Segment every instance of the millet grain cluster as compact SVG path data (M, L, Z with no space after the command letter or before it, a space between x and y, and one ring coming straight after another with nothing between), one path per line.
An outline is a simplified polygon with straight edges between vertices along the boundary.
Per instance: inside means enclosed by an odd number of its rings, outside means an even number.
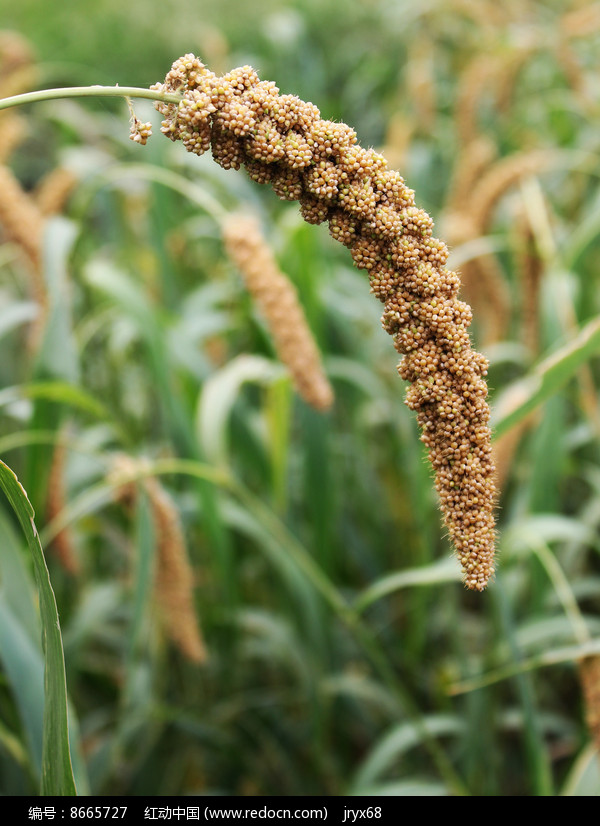
M130 506L134 504L142 491L147 495L151 512L156 545L155 592L160 618L168 635L188 660L198 664L204 663L208 656L198 622L194 600L194 571L189 560L185 535L177 507L162 485L155 476L143 474L145 463L143 459L138 459L125 454L116 454L106 480L114 487L116 500ZM136 475L141 472L142 476L136 481Z
M403 357L398 368L402 378L412 383L407 395L407 405L416 412L433 468L445 522L463 568L466 587L482 591L493 573L495 484L490 437L485 358L471 348L468 327L471 321L470 307L458 299L459 277L445 267L448 254L446 245L432 236L432 219L414 204L414 193L378 152L358 146L355 132L347 125L321 119L318 108L292 95L282 95L272 82L260 81L254 69L245 65L218 78L194 55L186 55L175 62L163 83L152 88L182 94L179 104L156 103L163 116L162 133L199 155L211 148L214 159L225 169L245 167L251 178L260 183L270 183L280 198L299 201L302 215L308 223L328 222L331 235L350 249L355 266L368 270L372 291L385 306L382 322Z
M332 406L334 399L333 390L323 370L318 349L305 316L296 290L285 274L281 272L271 251L262 235L258 221L252 215L232 214L224 222L223 233L226 250L233 261L237 264L246 286L263 316L271 333L280 361L287 366L297 391L308 404L321 411L326 411Z

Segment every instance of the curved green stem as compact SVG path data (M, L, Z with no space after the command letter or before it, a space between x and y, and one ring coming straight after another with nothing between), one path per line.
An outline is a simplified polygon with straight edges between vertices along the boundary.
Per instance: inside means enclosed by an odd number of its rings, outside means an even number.
M147 88L112 86L93 85L89 86L58 88L35 91L0 99L0 110L36 102L47 100L80 97L120 97L143 98L170 103L178 103L181 99L180 95L160 91Z

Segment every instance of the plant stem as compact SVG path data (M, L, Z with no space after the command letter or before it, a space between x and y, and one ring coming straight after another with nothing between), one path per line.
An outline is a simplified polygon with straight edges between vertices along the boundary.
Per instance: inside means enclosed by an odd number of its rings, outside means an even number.
M178 103L182 96L147 88L110 86L93 85L89 86L58 88L49 89L26 93L0 99L0 110L46 100L79 97L120 97L143 98L170 103Z

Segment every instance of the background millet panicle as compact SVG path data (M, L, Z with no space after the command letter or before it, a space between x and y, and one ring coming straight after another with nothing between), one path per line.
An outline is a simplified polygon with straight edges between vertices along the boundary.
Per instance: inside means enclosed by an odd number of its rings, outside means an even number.
M247 288L265 318L281 362L288 366L292 379L297 390L307 403L319 410L325 411L332 406L334 399L333 390L323 370L318 349L306 319L295 288L288 279L279 269L273 255L261 233L258 221L251 215L232 214L224 221L223 234L227 251L240 270Z
M458 298L459 276L445 267L448 254L446 245L432 236L433 221L414 204L414 195L398 172L389 170L384 156L357 145L355 131L345 124L322 120L318 108L292 95L282 95L272 82L260 81L254 69L245 65L218 78L194 55L186 55L175 62L163 83L152 88L183 94L179 104L156 104L165 118L161 131L172 140L182 140L187 150L199 155L211 148L214 159L226 169L245 166L251 178L260 183L270 183L280 198L299 201L303 218L310 223L328 222L331 235L350 249L355 265L369 271L371 290L385 306L382 323L403 358L398 368L402 378L412 383L407 394L407 406L416 411L423 442L427 445L446 526L463 568L466 587L483 591L493 571L495 489L485 377L488 361L472 349L468 331L471 309Z
M203 637L198 623L194 600L194 572L189 561L184 531L177 508L158 479L152 476L144 476L136 483L135 479L136 473L144 470L144 461L125 454L117 454L114 458L108 477L109 483L115 487L115 499L131 504L137 500L142 489L147 495L151 511L156 545L155 592L162 622L169 636L188 660L199 664L205 662L207 655Z

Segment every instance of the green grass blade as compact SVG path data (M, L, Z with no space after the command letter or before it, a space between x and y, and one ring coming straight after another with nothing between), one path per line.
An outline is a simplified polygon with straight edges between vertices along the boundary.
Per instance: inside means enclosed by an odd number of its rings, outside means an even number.
M285 375L282 365L261 356L241 355L232 360L223 368L211 376L204 385L198 408L196 419L196 429L199 441L208 459L218 466L227 467L229 463L228 434L228 427L234 405L242 386L249 381L264 384L272 383Z
M34 775L41 777L43 744L44 674L43 658L23 627L6 602L3 593L0 602L0 658L8 681L11 686L21 720Z
M43 250L45 286L48 304L41 345L36 359L35 374L38 378L46 377L59 378L76 385L80 377L79 357L73 332L70 293L70 276L68 264L78 233L77 225L60 216L53 216L48 222L45 228Z
M551 649L527 658L523 658L518 661L512 660L506 664L483 673L452 684L448 688L448 694L455 695L477 690L510 678L519 674L550 666L578 661L586 657L600 655L600 639L593 639L587 642L576 645Z
M32 301L15 301L0 310L0 338L6 335L16 329L23 324L32 322L38 314L39 310L36 304Z
M381 796L394 796L421 797L446 796L450 794L448 790L443 784L425 781L413 780L403 781L377 784L371 787L361 788L359 790L348 793L352 796L368 797Z
M364 790L373 785L389 770L396 765L403 755L409 750L423 743L423 731L418 728L411 722L403 722L389 730L376 744L359 768L349 793L354 794L366 794ZM447 736L459 734L464 725L459 717L452 715L432 715L422 720L427 733L434 736Z
M23 552L22 539L17 529L10 520L3 507L0 511L0 594L2 601L9 609L21 627L27 634L31 642L38 647L41 656L41 629L37 607L37 593L30 562Z
M33 559L39 592L43 650L45 655L44 704L41 789L42 795L76 795L76 789L72 770L69 745L66 683L63 648L56 602L34 520L34 513L26 493L12 470L0 461L0 484L16 514L23 530Z
M568 775L560 792L561 796L600 796L600 761L595 744L591 741L582 751L576 760Z
M444 559L429 565L405 570L384 576L375 582L358 597L354 606L356 611L360 613L373 603L382 598L403 588L461 581L461 573L457 563L454 559Z
M19 738L16 736L0 721L0 749L4 750L19 765L26 769L28 764L28 756L24 747Z
M110 419L110 415L105 407L96 399L80 387L63 381L42 381L4 388L0 393L0 407L11 404L24 398L35 400L39 399L64 404L103 419Z
M492 418L492 427L496 438L508 431L526 417L529 413L556 393L576 372L583 364L600 351L600 319L595 319L583 327L573 339L538 365L530 374L509 386L502 394L495 404L495 412Z

